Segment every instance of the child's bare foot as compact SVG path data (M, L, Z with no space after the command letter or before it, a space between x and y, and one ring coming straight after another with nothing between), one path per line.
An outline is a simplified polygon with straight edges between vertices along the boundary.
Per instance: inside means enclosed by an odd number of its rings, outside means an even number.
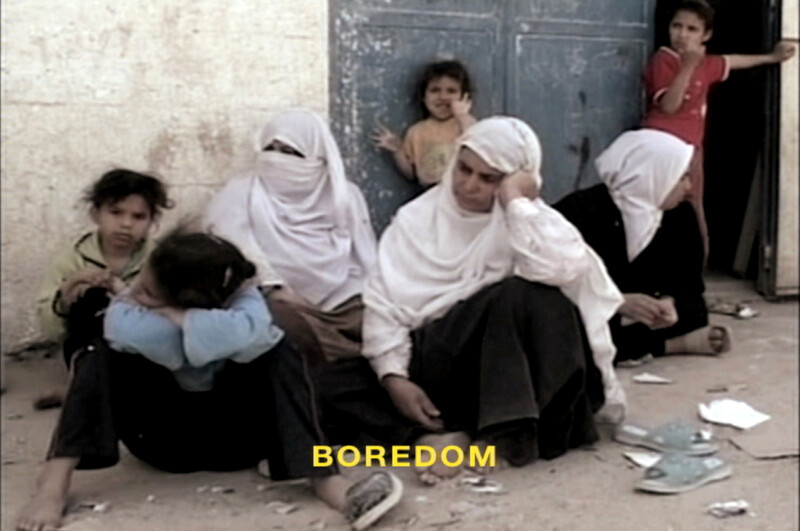
M46 462L38 481L37 490L33 498L22 510L16 519L15 531L54 531L60 527L67 496L71 474L79 460L70 458L57 458Z
M67 391L65 386L59 386L61 387L54 388L44 392L35 398L33 404L34 409L38 410L42 410L60 407L62 406Z
M433 486L443 480L454 477L461 472L463 466L447 466L441 462L440 456L443 449L448 446L457 446L463 451L465 456L468 456L469 446L471 440L469 436L466 432L451 432L440 434L428 434L421 437L415 442L415 446L429 446L436 452L436 461L433 465L426 467L416 467L415 470L420 480L424 485Z

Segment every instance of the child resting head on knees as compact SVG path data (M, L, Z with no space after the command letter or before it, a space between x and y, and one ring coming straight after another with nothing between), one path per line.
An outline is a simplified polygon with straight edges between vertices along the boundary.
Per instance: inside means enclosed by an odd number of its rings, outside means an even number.
M133 455L160 470L178 472L243 470L267 458L273 480L309 478L316 496L349 519L354 529L365 529L400 501L403 484L390 472L376 472L355 483L341 476L333 465L314 465L311 459L313 446L325 443L313 405L314 393L306 388L301 363L273 321L265 300L254 281L256 268L232 243L207 233L184 233L177 230L163 239L151 254L139 277L110 303L104 318L104 341L95 342L77 353L70 387L32 500L19 514L15 529L22 531L58 528L74 469L111 467L119 461L118 442L123 441Z
M226 240L207 233L185 233L178 229L163 239L152 253L142 273L132 285L129 294L132 299L142 306L157 309L171 308L176 309L200 308L204 309L221 308L242 284L255 276L255 266L247 260L238 248Z
M420 105L423 118L409 128L403 140L385 126L378 124L373 136L375 145L392 153L395 163L402 174L410 180L417 180L426 187L440 182L443 172L455 149L455 140L477 120L470 112L472 104L471 95L473 91L466 67L456 59L429 63L423 68L417 86L415 96Z
M163 209L172 208L164 184L155 177L125 169L115 169L106 173L87 190L83 198L89 205L89 214L97 229L83 235L61 252L51 264L37 296L37 311L43 336L48 340L63 343L64 355L68 365L71 354L87 342L102 334L102 310L107 306L110 296L119 292L140 272L152 246L148 238ZM63 389L45 393L35 400L36 407L42 408L59 406Z
M695 211L703 240L704 252L707 259L709 247L708 231L703 206L704 177L703 168L703 142L708 93L711 86L727 79L730 70L748 68L785 61L794 55L795 48L786 42L778 42L770 53L745 55L737 54L716 55L706 54L706 44L712 38L714 10L705 0L686 0L678 5L669 24L670 47L661 47L651 58L646 68L644 78L648 108L642 127L661 130L672 134L697 148L691 170L692 191L690 201Z
M117 350L141 354L151 361L172 370L179 385L186 391L202 391L211 389L215 373L222 368L221 360L230 359L242 363L251 361L274 346L284 335L273 323L263 299L254 282L247 282L255 277L256 267L230 242L208 233L185 233L178 229L164 239L152 253L142 272L126 291L111 303L106 316L104 334L110 345ZM235 316L220 311L204 312L196 310L230 310L248 318L252 326L235 326Z

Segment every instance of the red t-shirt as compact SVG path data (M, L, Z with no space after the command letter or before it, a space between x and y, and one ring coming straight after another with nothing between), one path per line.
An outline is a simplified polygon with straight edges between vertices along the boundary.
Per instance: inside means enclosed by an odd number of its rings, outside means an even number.
M676 51L662 46L652 57L645 70L644 78L648 107L643 126L668 132L696 146L701 147L704 135L708 90L714 84L727 79L729 72L728 60L722 55L706 55L692 73L691 79L684 96L684 101L674 114L664 113L657 104L680 70L680 56Z

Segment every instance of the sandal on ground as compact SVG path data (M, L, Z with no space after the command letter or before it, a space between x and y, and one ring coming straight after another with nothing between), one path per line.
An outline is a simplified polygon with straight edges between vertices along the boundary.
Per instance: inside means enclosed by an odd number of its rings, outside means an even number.
M695 457L678 454L668 454L663 457L655 464L646 470L643 478L634 485L637 489L649 492L665 494L672 494L684 492L695 489L707 483L728 478L732 475L732 468L728 463L717 457Z
M365 529L373 524L395 506L401 499L403 488L402 482L391 472L381 471L372 474L352 485L346 492L346 500L345 515L354 530L359 531Z
M633 446L638 446L661 452L677 452L691 456L699 456L712 454L719 449L719 445L710 439L710 435L701 431L682 421L676 421L665 424L654 429L648 429L628 423L624 423L617 428L614 437L616 441Z
M732 331L729 327L718 325L711 325L693 331L683 336L683 343L681 352L696 354L703 354L716 355L728 352L731 348ZM722 346L718 349L714 349L711 344L710 334L714 330L718 330L722 332Z

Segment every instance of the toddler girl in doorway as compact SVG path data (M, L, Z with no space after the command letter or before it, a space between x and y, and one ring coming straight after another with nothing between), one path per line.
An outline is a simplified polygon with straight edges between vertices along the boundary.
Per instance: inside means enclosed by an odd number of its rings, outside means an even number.
M411 126L402 140L392 131L379 123L373 135L375 145L392 153L395 162L402 175L411 181L416 180L424 187L431 186L439 182L446 165L453 154L456 138L477 120L470 112L472 107L470 78L465 66L457 60L447 60L430 63L424 67L417 86L416 97L421 106L423 119Z

